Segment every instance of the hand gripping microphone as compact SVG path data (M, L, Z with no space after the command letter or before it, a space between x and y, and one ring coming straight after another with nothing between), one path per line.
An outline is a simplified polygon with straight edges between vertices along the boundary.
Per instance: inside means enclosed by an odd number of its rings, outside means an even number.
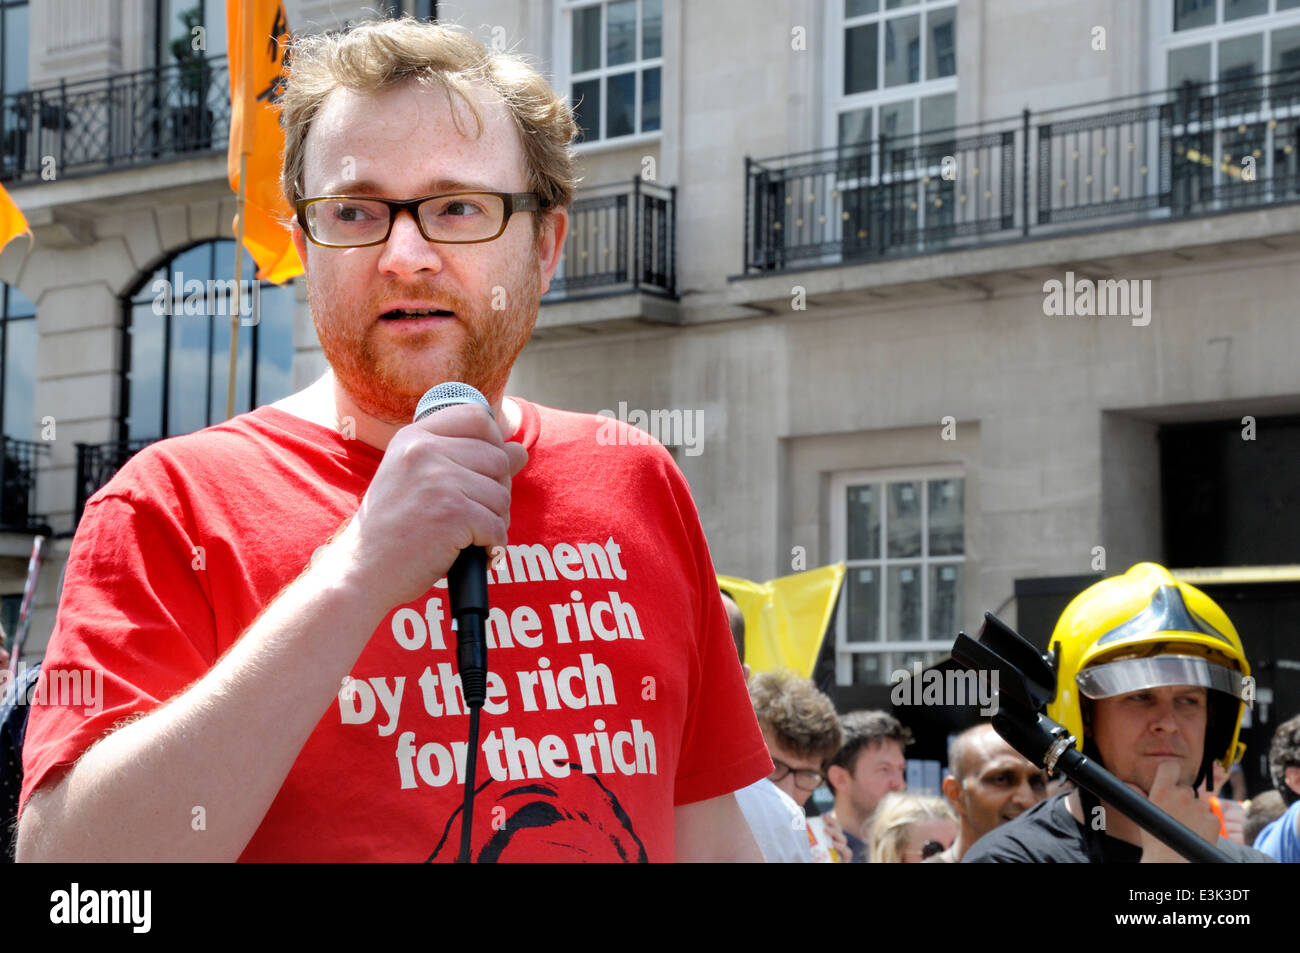
M480 708L485 702L487 669L486 622L489 610L486 575L487 563L485 550L479 546L469 546L462 550L447 573L450 612L457 626L457 661L466 704L472 709ZM417 407L414 419L416 423L441 409L460 404L480 404L491 416L492 412L486 399L473 387L456 381L436 385L422 397Z
M486 620L489 612L486 571L487 567L486 553L481 546L469 546L462 550L447 573L450 612L457 628L457 663L464 696L470 715L469 739L466 758L465 800L462 814L461 847L458 862L468 863L478 745L480 710L485 701L487 672ZM419 401L414 418L415 423L446 407L463 404L479 404L492 414L488 401L474 387L458 382L448 382L432 387Z

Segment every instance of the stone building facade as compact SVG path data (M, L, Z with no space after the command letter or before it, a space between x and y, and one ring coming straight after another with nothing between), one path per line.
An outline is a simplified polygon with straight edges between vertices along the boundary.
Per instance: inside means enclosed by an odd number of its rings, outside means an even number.
M1300 521L1283 488L1300 449L1300 327L1293 314L1299 249L1300 3L1292 0L707 0L486 0L437 4L436 16L529 57L582 107L581 188L561 277L512 376L512 393L578 411L642 411L659 425L692 487L719 571L759 579L845 559L849 569L829 656L837 691L856 702L877 701L891 671L942 660L957 628L975 629L987 608L1047 636L1026 606L1045 591L1059 604L1087 578L1149 558L1183 567L1265 566L1266 585L1289 601ZM0 254L0 278L35 310L29 420L6 421L6 437L38 443L35 508L54 533L33 619L32 652L49 636L84 472L76 448L202 427L220 402L183 392L184 330L148 344L147 281L186 252L229 237L233 212L219 108L187 127L184 69L175 81L181 118L158 114L153 152L32 175L41 150L11 135L7 187L35 229L35 248L19 239ZM22 92L53 108L75 93L183 63L185 30L206 24L212 64L209 108L220 99L221 4L205 0L44 0L29 11L27 75L5 89L7 110ZM240 399L264 402L313 381L324 366L300 281L271 295L256 386ZM285 0L294 30L334 28L366 7L332 0ZM32 533L0 534L0 590L12 617ZM82 127L57 110L39 115L45 144ZM1279 706L1300 701L1286 666L1271 670ZM1261 658L1280 659L1288 646L1269 630L1252 635ZM212 383L223 358L219 333L199 359ZM148 364L162 346L178 357L162 377ZM378 4L430 16L433 3Z

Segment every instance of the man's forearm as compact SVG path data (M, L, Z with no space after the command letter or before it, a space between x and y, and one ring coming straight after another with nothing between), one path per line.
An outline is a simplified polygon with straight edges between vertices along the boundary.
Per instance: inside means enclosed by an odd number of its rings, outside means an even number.
M18 831L18 861L232 861L237 859L257 829L310 734L341 688L341 682L382 618L360 581L323 558L278 597L209 673L168 704L97 742L62 778L35 793L26 806ZM205 829L192 829L193 809L203 808Z

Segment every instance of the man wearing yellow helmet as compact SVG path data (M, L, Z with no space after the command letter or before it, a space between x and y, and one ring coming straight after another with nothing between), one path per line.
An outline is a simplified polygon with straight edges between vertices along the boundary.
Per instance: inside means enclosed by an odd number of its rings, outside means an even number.
M1237 861L1267 861L1261 853L1218 836L1219 824L1206 799L1198 799L1195 790L1217 760L1226 767L1239 760L1243 750L1238 738L1245 699L1250 697L1249 669L1238 633L1222 610L1204 593L1173 578L1165 568L1147 562L1088 588L1071 602L1057 623L1048 649L1057 671L1056 693L1046 714L1071 732L1082 752ZM1045 801L977 841L962 862L1139 862L1178 861L1184 859L1119 812L1086 791L1073 791Z

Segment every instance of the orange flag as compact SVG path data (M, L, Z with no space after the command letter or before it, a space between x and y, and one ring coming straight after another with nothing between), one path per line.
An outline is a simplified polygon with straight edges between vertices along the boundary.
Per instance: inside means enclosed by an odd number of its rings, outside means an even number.
M26 234L31 238L31 232L25 217L4 188L0 185L0 249L4 248L12 239L22 234Z
M286 84L289 31L282 0L227 0L227 20L232 108L228 158L228 176L231 187L238 194L241 153L248 155L244 213L244 245L259 266L258 277L278 284L304 272L288 230L280 223L294 214L280 191L279 180L284 138L275 105ZM252 42L245 50L244 31L245 17L252 23Z

